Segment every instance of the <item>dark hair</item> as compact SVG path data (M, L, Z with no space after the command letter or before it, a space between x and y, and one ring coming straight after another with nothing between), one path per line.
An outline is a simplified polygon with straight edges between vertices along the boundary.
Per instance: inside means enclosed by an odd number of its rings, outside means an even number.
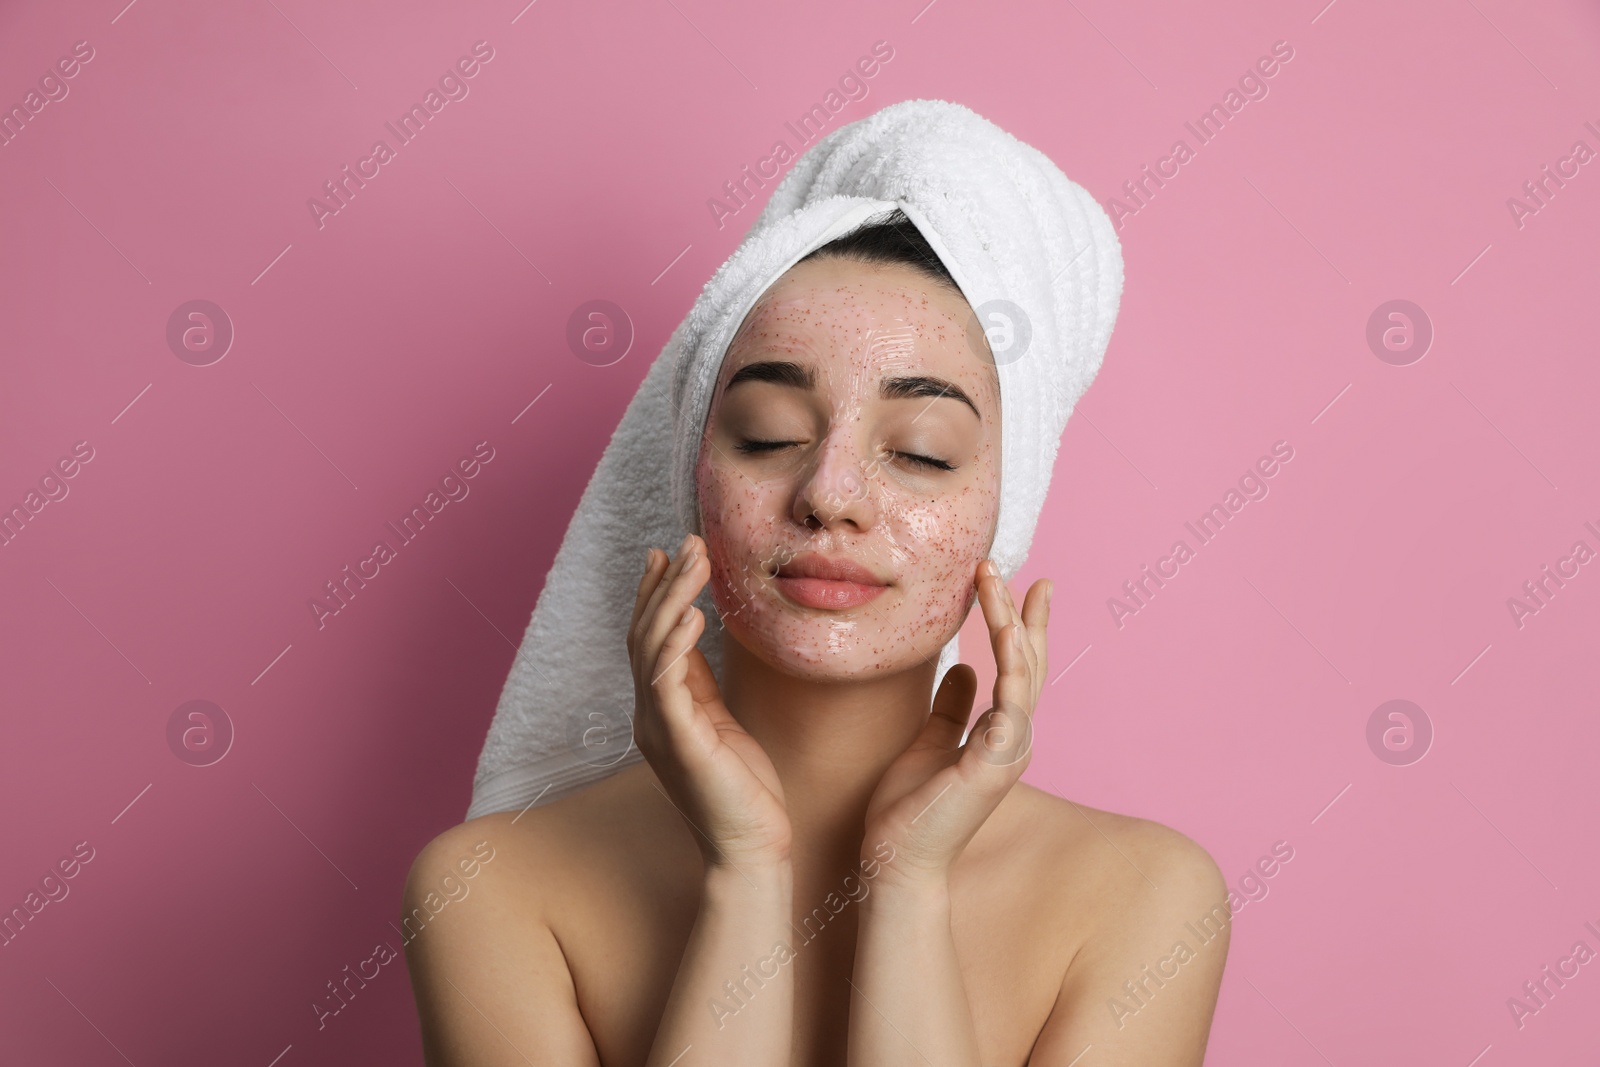
M899 207L866 219L857 229L822 246L803 257L799 262L824 257L844 258L866 263L904 264L918 270L934 281L945 285L961 296L959 286L927 240Z

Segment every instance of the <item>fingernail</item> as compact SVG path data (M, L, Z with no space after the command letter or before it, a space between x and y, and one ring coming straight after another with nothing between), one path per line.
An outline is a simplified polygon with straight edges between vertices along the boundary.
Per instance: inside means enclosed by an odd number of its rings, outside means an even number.
M648 571L653 562L653 548L647 548L646 553L645 570Z
M1053 589L1054 585L1053 580L1047 580L1046 595L1046 604L1048 606L1053 596Z

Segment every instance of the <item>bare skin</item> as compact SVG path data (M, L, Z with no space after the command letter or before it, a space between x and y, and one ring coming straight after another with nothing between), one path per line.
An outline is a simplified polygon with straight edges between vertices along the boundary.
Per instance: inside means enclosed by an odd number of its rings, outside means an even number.
M1000 394L991 358L972 345L962 296L907 268L819 258L789 270L751 311L723 362L696 476L705 536L648 556L628 640L636 680L635 739L644 759L558 802L471 820L436 837L415 860L406 888L407 950L430 1065L847 1065L855 1067L1201 1063L1228 946L1227 888L1205 850L1165 826L1084 807L1021 783L1047 667L1048 581L1035 582L1019 606L986 558L998 515ZM975 721L976 672L952 667L929 708L938 653L977 601L987 623L998 681ZM808 552L863 565L881 587L868 603L828 603L851 588L809 583L796 573ZM691 601L708 584L725 628L722 687L695 646L706 621ZM495 849L458 902L442 910L434 890L482 840Z

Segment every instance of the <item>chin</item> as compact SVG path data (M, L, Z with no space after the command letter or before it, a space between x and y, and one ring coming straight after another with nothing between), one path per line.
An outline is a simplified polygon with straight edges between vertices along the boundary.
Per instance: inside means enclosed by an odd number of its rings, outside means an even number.
M956 630L951 630L942 640L919 652L894 636L926 629L891 615L808 610L783 602L767 602L756 605L746 604L740 612L722 618L728 639L736 641L751 655L783 674L813 682L847 682L878 678L912 669L926 663L937 663L939 651Z
M728 636L739 643L748 653L780 673L810 682L825 683L846 683L880 677L904 669L912 664L885 663L868 649L845 648L827 649L827 637L824 632L815 645L799 646L778 638L776 634L760 628L748 629L728 626Z

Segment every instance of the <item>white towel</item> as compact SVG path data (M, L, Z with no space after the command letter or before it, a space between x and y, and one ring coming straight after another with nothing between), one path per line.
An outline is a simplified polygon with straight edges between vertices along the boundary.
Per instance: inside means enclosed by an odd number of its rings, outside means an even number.
M733 255L716 271L647 373L598 463L546 578L481 751L468 817L552 802L643 757L631 740L634 686L624 638L649 545L673 552L687 532L700 533L693 483L694 464L723 355L737 327L765 289L804 255L898 205L932 245L981 321L995 354L1001 393L1001 502L991 556L1008 581L1026 560L1067 419L1101 365L1118 310L1123 282L1122 252L1110 220L1095 199L1040 152L960 104L933 99L898 102L825 135L798 159ZM707 619L699 646L720 680L722 627L707 586L697 601ZM934 685L958 659L958 638L942 649Z

